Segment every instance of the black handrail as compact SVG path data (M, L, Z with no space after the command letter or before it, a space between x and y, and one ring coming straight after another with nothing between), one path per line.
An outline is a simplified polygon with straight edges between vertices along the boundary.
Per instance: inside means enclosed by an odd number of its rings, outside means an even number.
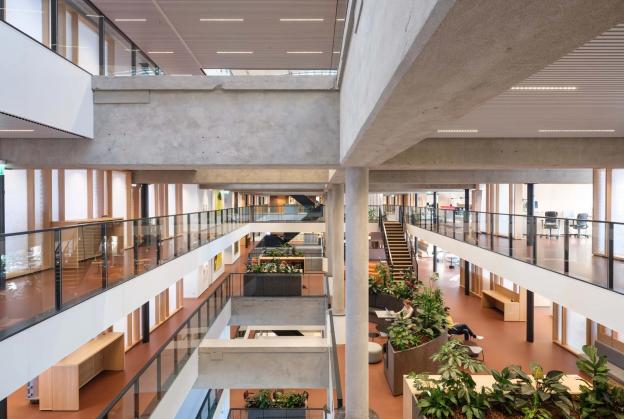
M459 241L466 242L550 271L565 275L571 278L614 292L624 295L624 290L615 289L614 266L615 255L614 250L614 236L615 226L624 226L624 223L619 222L595 220L583 220L589 225L593 223L599 223L604 230L605 248L605 255L598 255L607 259L607 274L604 282L606 286L596 282L577 277L570 270L570 224L579 220L572 218L500 213L477 211L467 211L462 218L462 223L455 223L455 213L453 217L452 228L451 235L446 235L446 229L441 233L440 222L446 223L450 210L427 207L410 207L408 219L410 224L441 234ZM538 236L551 235L545 233L537 234L537 219L554 220L559 226L559 222L563 220L563 247L562 270L540 264L538 260L536 240ZM514 243L515 236L513 231L514 217L520 217L524 219L522 223L526 222L527 228L526 232L528 253L530 261L525 258L515 258L513 253L518 251L518 245ZM508 231L506 235L496 231L497 217L507 217L507 227ZM494 237L499 237L508 241L508 246L505 253L495 250ZM489 243L484 246L480 245L479 235L489 236ZM486 232L481 232L480 220L486 220ZM471 226L476 224L476 230L472 231L476 239L469 241L471 233ZM464 230L463 234L457 235L455 230L459 227ZM561 236L558 231L555 237Z
M42 238L42 246L49 246L40 253L50 255L50 260L40 262L39 266L29 269L25 275L54 269L54 307L36 314L0 331L0 341L29 328L57 314L141 275L187 253L213 241L245 223L282 222L279 218L285 207L260 206L256 207L243 207L123 220L111 220L21 232L0 234L0 243L6 248L7 239L23 236L28 239L29 235L48 233L52 237ZM63 231L78 231L78 241L82 240L86 228L102 232L96 249L90 257L85 257L81 260L97 260L101 265L102 285L87 291L67 301L63 300L63 275L67 271L62 262L68 252L63 249ZM133 246L123 250L134 249L134 268L131 273L125 273L111 283L109 272L110 261L113 260L111 240L107 232L112 232L114 226L121 226L126 230L133 230L127 235L133 240ZM5 284L8 270L6 254L3 254L0 265L0 284ZM164 259L160 249L167 239L173 239L173 254ZM174 220L174 232L180 233L163 238L161 232L169 225L169 220ZM151 257L145 258L139 257L139 246L155 253L155 262ZM148 264L144 264L139 271L140 260L149 260ZM297 206L286 206L298 212L302 209ZM289 219L288 222L310 222L310 220L300 221ZM180 246L186 241L186 246ZM224 231L227 225L228 232ZM186 234L180 235L184 230Z

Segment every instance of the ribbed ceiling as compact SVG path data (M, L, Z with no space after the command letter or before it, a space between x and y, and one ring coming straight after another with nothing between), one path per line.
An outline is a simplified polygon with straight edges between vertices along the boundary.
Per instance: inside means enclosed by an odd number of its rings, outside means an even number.
M509 90L489 101L463 117L438 129L478 130L478 133L438 133L433 136L440 137L606 137L624 137L624 24L620 24L578 48L516 86L525 89L535 87L546 88L550 87L567 88L571 89L554 91L544 90ZM615 130L615 132L589 132L592 130ZM589 130L584 132L556 131L557 130ZM539 130L549 130L552 132L539 132Z

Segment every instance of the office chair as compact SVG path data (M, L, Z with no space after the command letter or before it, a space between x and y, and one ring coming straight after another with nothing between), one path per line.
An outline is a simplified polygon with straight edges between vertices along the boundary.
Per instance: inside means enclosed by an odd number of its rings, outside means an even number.
M581 234L581 230L585 230L585 232L588 228L588 223L589 215L586 213L578 213L577 216L576 220L570 227L577 230L576 236L579 238L582 236L589 238L589 236L587 233L583 234Z
M549 239L554 235L552 234L553 230L557 230L557 235L555 236L558 240L559 236L558 232L559 230L559 221L557 217L559 213L556 211L545 211L545 217L543 220L543 230L549 230Z

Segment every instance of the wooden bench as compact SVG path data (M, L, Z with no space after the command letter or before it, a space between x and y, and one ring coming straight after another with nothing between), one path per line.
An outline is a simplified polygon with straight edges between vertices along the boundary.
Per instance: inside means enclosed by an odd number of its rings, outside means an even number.
M41 374L39 378L39 395L40 401L39 406L40 410L79 410L79 389L104 370L113 370L118 371L124 369L124 334L120 332L111 332L97 337L84 345Z
M522 289L520 293L517 293L502 286L498 285L494 285L494 290L482 290L481 294L481 305L485 308L495 308L503 312L504 316L504 321L526 321L526 306L525 302L526 294L526 290Z

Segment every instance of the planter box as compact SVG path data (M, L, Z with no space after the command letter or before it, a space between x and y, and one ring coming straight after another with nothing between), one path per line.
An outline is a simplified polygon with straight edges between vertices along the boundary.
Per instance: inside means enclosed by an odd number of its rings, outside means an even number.
M247 413L247 419L281 419L285 418L292 419L306 419L306 409L250 409L246 411Z
M275 297L298 296L302 296L302 274L280 273L245 273L243 280L243 295L250 297Z
M414 348L402 351L395 351L390 342L388 343L386 352L384 356L384 372L391 391L394 396L401 395L403 391L403 376L411 372L426 372L433 373L437 371L438 367L437 363L431 360L431 356L437 352L448 339L448 334L445 332L440 336L426 343Z

